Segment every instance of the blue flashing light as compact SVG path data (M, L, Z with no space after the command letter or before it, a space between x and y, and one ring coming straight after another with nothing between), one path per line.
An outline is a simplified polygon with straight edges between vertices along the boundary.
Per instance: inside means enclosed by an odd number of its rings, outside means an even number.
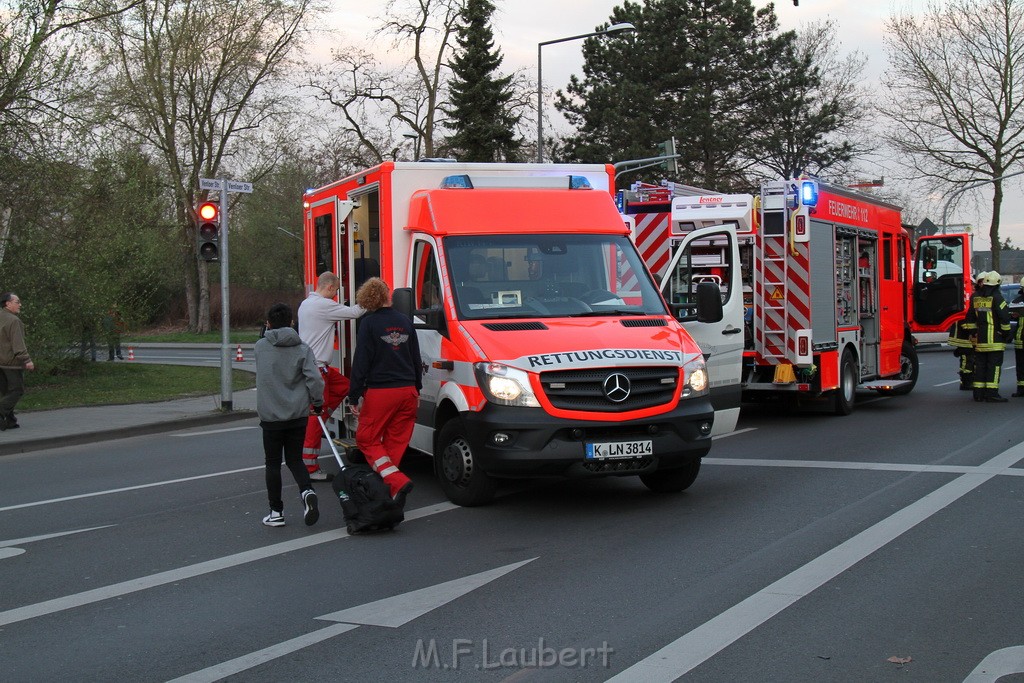
M569 183L570 189L593 189L588 179L585 176L569 175L570 185Z
M805 180L801 182L800 195L801 204L812 207L816 206L818 199L818 185L816 181L810 180Z
M473 189L473 183L468 175L463 174L461 175L453 175L447 176L441 181L440 188L443 189Z

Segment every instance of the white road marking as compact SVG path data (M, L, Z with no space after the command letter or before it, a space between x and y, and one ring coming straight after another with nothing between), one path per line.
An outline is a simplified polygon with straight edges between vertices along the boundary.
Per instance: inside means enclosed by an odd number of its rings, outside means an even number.
M177 433L173 433L169 436L180 438L198 436L237 431L256 429L260 427L257 425L248 425L246 426L236 427L202 431L197 432Z
M330 626L269 647L220 664L173 679L167 683L211 683L252 668L360 627L352 624L335 624Z
M319 617L316 619L345 622L310 633L172 680L167 683L211 683L246 670L357 628L361 625L369 625L396 628L428 612L438 608L536 559L527 560L362 605Z
M254 467L244 468L164 481L93 492L51 499L0 507L0 512L87 498L113 494L204 479L264 469L264 465Z
M101 526L60 532L4 541L0 540L0 548L4 548L29 543L85 532L112 527L113 525L105 525Z
M791 460L712 458L706 457L702 459L702 464L732 466L810 468L908 472L960 474L980 473L1010 476L1024 476L1024 469L1012 468L996 468L983 466L933 465L922 465L898 463L873 463L867 462Z
M804 565L613 677L608 681L647 683L675 680L695 668L776 615L912 528L1019 462L1024 456L1024 444L1018 444L993 458L982 466L953 480Z
M348 537L347 531L336 529L210 560L111 585L0 612L0 627L55 613L168 584L189 579L271 557ZM407 521L430 516L457 508L454 504L445 502L411 511L405 514Z
M713 441L749 432L757 430L754 428L743 428L745 429L740 429L724 434L717 435L712 437ZM708 458L704 458L705 463Z
M1017 673L1024 673L1024 646L1015 646L1001 649L989 654L981 662L964 681L964 683L993 683L1002 677Z

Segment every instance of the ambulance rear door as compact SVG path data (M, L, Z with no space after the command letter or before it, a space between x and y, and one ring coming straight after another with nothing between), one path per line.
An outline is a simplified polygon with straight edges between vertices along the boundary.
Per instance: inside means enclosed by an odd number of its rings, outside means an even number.
M692 231L683 238L669 263L662 285L662 294L705 356L709 373L712 404L715 410L714 436L735 431L740 409L744 311L737 229L735 222ZM697 285L703 282L713 282L720 287L723 304L723 318L717 322L702 322L693 317Z

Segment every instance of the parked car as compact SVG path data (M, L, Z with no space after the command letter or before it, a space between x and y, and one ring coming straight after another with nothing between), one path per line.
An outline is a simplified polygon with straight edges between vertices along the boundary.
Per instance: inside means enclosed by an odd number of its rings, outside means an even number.
M1004 300L1008 303L1011 316L1011 328L1015 327L1018 323L1018 319L1024 310L1024 297L1021 296L1021 283L1005 283L1000 286L1000 290Z

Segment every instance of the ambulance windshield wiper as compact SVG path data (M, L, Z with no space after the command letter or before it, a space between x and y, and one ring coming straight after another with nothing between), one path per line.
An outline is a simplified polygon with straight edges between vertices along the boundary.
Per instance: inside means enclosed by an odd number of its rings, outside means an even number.
M614 308L569 314L567 317L592 317L609 316L628 315L643 316L651 314L637 307L632 307L628 308Z

